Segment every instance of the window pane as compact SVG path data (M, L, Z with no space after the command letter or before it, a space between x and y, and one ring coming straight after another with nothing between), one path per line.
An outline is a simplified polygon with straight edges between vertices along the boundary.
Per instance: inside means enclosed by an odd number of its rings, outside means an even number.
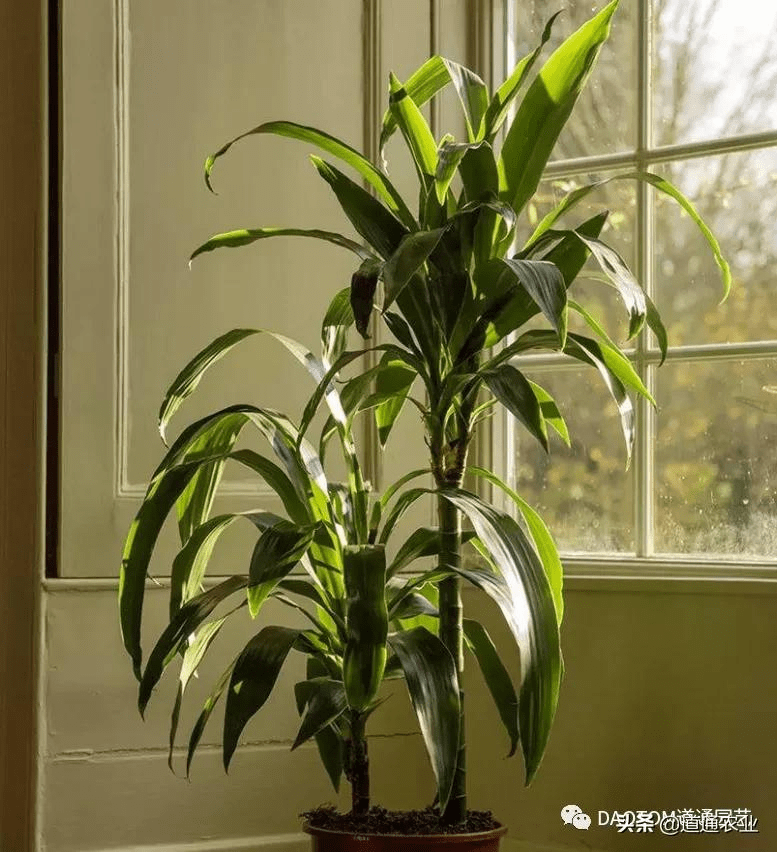
M676 553L702 553L777 558L777 359L750 361L669 362L657 371L657 398L660 408L657 420L656 475L658 493L656 551Z
M573 448L568 449L555 434L551 433L551 452L548 456L535 440L516 423L516 490L538 510L548 525L560 549L566 551L633 551L632 510L632 474L625 470L625 448L616 409L594 370L561 369L527 371L528 378L544 387L555 399L569 428Z
M688 216L684 215L673 201L656 193L654 272L656 284L656 302L669 332L670 345L729 342L777 338L777 313L774 309L775 279L777 275L777 148L705 158L667 166L662 171L690 197L716 236L732 268L734 284L728 301L720 306L721 276L705 241Z
M561 219L556 227L573 228L603 210L611 211L600 238L618 251L631 269L635 268L636 198L634 181L615 181L596 190ZM628 313L616 292L603 277L600 267L593 258L590 258L569 291L569 295L605 327L611 337L620 344L626 343L628 331ZM531 229L572 190L579 186L607 178L608 174L595 174L582 179L556 179L542 182L538 191L527 210L527 218ZM591 336L591 329L577 312L569 310L569 330ZM547 327L547 321L540 317L532 321L532 327Z
M564 159L580 156L616 152L633 149L636 143L636 59L637 55L636 26L637 3L621 4L613 21L611 38L601 51L599 60L576 106L570 121L558 140L552 159ZM531 2L512 0L516 27L513 34L515 54L518 60L534 49L539 42L544 26L551 14L561 8L538 0ZM552 38L544 50L542 62L566 38L602 7L603 3L570 3L555 23Z
M762 131L777 127L777 101L773 98L777 79L777 5L759 0L664 0L653 3L654 40L653 71L654 100L653 105L655 143L666 145Z

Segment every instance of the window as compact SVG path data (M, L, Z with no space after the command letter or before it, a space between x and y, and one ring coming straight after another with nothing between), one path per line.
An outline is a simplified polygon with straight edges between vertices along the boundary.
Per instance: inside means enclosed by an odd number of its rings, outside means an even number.
M573 186L643 167L676 183L692 200L715 233L732 268L734 283L729 300L720 306L721 280L707 245L677 205L640 183L616 180L590 196L589 210L612 209L606 237L621 252L660 310L669 335L670 352L662 368L656 340L646 331L628 345L635 365L658 402L658 412L639 400L634 458L628 472L617 414L593 370L579 370L563 356L522 357L520 366L555 396L570 428L572 449L556 440L549 458L513 421L496 428L509 480L543 515L570 561L704 565L738 562L765 571L777 556L777 292L777 7L754 0L633 0L618 9L611 38L558 144L530 217L540 217ZM550 10L546 2L505 3L506 63L510 65L536 44ZM622 345L626 334L625 312L591 265L575 294ZM555 44L591 15L591 4L576 3L555 23ZM586 208L572 215L582 222Z

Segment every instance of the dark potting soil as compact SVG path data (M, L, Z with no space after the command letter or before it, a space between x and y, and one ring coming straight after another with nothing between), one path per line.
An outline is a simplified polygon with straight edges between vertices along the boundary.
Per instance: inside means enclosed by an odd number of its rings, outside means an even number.
M432 834L458 834L488 831L500 826L490 811L468 811L466 822L455 825L441 825L439 819L439 810L430 806L423 810L405 811L392 811L376 806L372 807L366 815L360 816L339 813L335 807L327 805L300 814L312 827L340 831L368 834L386 834L409 835Z

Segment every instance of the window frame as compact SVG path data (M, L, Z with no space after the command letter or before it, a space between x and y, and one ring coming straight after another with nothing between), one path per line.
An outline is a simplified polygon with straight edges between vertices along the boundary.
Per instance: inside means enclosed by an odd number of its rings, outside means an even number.
M646 400L635 399L636 433L633 460L633 503L634 553L562 551L567 577L585 580L607 578L777 582L777 559L744 559L728 554L694 554L654 553L656 413ZM645 170L663 163L686 162L705 157L777 147L777 129L673 145L653 145L652 85L653 26L651 0L637 0L637 78L636 147L627 151L550 161L542 178L567 179L596 172L602 178L627 170ZM777 340L762 340L737 343L669 344L666 362L754 360L777 356ZM654 294L655 284L652 264L654 192L639 180L636 184L635 234L635 275L651 298ZM515 7L518 0L499 0L488 4L494 43L502 48L491 53L491 70L497 79L519 59L507 35L515 30ZM515 468L517 423L504 411L494 419L489 451L492 462L511 487L516 487ZM624 350L648 389L653 393L660 352L646 334L640 334L634 347ZM559 367L568 363L562 354L516 356L511 362L524 367Z

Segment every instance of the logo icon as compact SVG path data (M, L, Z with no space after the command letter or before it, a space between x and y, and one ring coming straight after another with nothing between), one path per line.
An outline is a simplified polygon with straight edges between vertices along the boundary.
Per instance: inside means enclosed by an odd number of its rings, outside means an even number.
M583 812L581 808L577 805L565 805L561 811L561 817L563 822L567 825L571 825L580 830L587 830L591 824L591 817Z

